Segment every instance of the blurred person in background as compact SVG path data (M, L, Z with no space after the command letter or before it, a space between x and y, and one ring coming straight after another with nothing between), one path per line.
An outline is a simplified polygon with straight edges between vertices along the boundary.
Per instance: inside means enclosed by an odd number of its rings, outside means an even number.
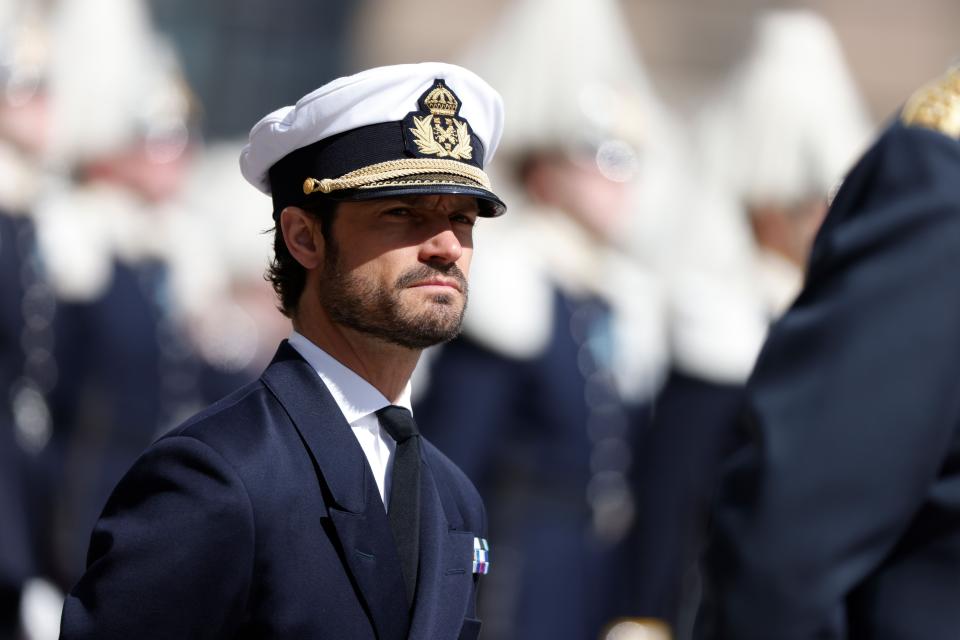
M745 53L695 115L697 192L686 232L673 243L683 257L669 269L673 355L672 373L657 401L646 472L659 480L645 496L672 526L661 527L659 538L644 545L662 551L646 568L662 575L671 587L639 596L657 603L652 613L670 620L678 638L690 638L702 587L697 565L704 541L707 516L723 460L738 443L737 424L742 407L744 387L769 326L798 293L807 256L825 210L828 192L842 177L869 136L869 123L831 27L822 17L806 10L765 11L755 18L754 35Z
M511 4L477 48L463 55L502 91L509 116L502 148L501 183L508 186L513 215L501 225L477 230L478 253L463 336L429 354L420 373L428 386L415 405L421 428L477 482L490 507L490 528L497 541L496 566L481 596L488 638L596 638L615 617L635 611L636 528L653 522L657 515L637 512L635 482L637 458L649 419L651 403L666 367L667 337L659 281L635 255L626 232L639 214L654 228L665 211L652 205L638 213L639 191L655 192L669 142L667 119L654 99L617 2L525 1ZM446 418L456 409L462 413L454 424Z
M215 287L210 287L207 298L196 312L190 314L190 336L206 361L223 370L258 372L269 363L278 342L289 334L289 323L277 310L275 294L264 274L272 246L272 238L264 228L262 210L269 198L249 188L236 170L236 159L245 143L224 140L213 143L208 142L194 151L182 198L182 207L191 212L204 212L193 220L195 234L212 240L206 250L214 256L217 267Z
M53 176L33 204L38 250L55 304L33 305L46 316L33 318L31 327L45 326L57 378L46 394L50 423L49 440L38 454L31 483L39 572L61 591L73 584L82 571L89 533L112 488L145 446L186 415L251 378L215 367L201 358L187 331L191 314L197 312L216 287L218 266L203 249L208 242L176 200L191 157L191 99L172 50L158 37L140 0L61 0L52 4L49 18L50 52L44 82L50 131L44 161Z
M873 128L831 25L816 12L796 9L762 12L756 19L753 40L747 57L739 63L721 89L705 100L700 120L699 154L705 179L726 193L748 221L755 247L754 273L757 288L771 321L784 312L800 289L809 252L826 211L828 195L867 145Z
M36 246L33 206L44 184L42 157L47 140L47 113L43 77L48 49L44 9L39 2L0 2L0 274L0 400L0 639L9 640L19 636L21 594L28 579L37 573L32 540L34 531L30 524L30 472L34 458L50 437L50 423L45 394L56 380L49 344L52 296L44 278Z
M960 368L960 300L956 283L960 253L960 69L955 68L914 95L844 179L814 243L804 286L797 300L772 328L748 385L742 423L745 443L726 464L715 508L707 559L706 597L698 637L714 639L820 638L953 639L960 628L960 441Z
M699 593L699 578L696 567L706 506L712 491L718 462L729 443L732 422L740 405L742 388L759 349L766 327L750 282L748 264L749 239L733 218L719 214L714 194L696 182L675 193L672 230L658 239L669 251L656 268L665 294L668 329L669 371L654 400L652 420L637 461L637 508L647 519L634 540L639 556L632 569L637 575L632 600L635 615L660 619L669 625L675 638L688 638Z
M206 300L196 312L190 312L190 335L204 358L220 369L251 372L254 377L271 361L277 343L289 332L285 319L276 313L275 294L263 275L272 240L263 223L264 196L249 189L236 170L236 159L247 138L250 122L283 104L289 103L316 87L317 82L343 75L350 63L345 44L362 3L346 3L333 0L209 0L199 3L188 0L148 0L155 22L176 46L186 78L204 117L195 122L190 135L201 132L204 145L190 145L190 161L179 205L189 212L204 212L191 218L191 233L212 239L206 250L216 267L208 276ZM276 20L277 15L295 16L322 15L322 20Z

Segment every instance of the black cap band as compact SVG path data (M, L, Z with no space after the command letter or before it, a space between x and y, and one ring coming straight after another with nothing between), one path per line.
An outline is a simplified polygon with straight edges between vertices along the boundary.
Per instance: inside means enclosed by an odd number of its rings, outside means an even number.
M270 167L269 174L275 219L285 206L304 206L318 198L350 199L351 193L344 193L333 196L321 193L305 194L303 188L304 181L309 178L336 178L365 167L411 156L407 149L403 129L405 124L401 121L369 125L348 131L295 150ZM481 160L484 156L483 142L471 133L471 143L474 149L471 159L458 161L466 165L482 170ZM373 192L365 197L374 197ZM420 193L425 190L421 184Z

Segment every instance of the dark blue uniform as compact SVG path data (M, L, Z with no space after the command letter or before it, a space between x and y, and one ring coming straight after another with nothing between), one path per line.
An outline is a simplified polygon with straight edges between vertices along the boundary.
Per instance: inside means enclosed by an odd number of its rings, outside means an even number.
M715 528L707 559L709 596L702 615L701 636L719 640L843 638L953 640L960 634L960 287L960 146L955 135L895 121L847 177L815 242L805 289L789 312L773 327L748 386L742 427L748 443L730 459L715 513ZM926 114L950 114L948 101ZM954 74L953 102L960 91L960 76Z
M475 536L485 536L483 503L468 479L427 441L422 443L419 581L412 612L408 607L398 556L382 500L361 448L336 404L312 368L285 342L260 379L215 405L153 444L117 486L92 536L87 572L66 599L61 638L200 638L423 639L477 638L480 625L475 609L476 578L472 565Z
M669 624L676 638L689 638L702 589L697 567L703 543L708 510L718 480L721 461L734 445L738 413L742 403L743 385L712 380L676 369L672 372L656 397L651 426L637 453L637 502L640 521L633 541L636 551L629 603L632 616L660 619Z

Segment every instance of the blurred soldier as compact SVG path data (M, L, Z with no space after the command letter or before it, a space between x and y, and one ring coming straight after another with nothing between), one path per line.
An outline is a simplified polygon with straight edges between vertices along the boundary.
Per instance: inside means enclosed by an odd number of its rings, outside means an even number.
M809 251L826 209L827 195L866 146L872 129L834 32L825 18L807 10L776 10L762 13L756 21L754 38L747 58L732 72L730 81L714 96L705 100L701 120L700 154L705 180L729 195L748 220L756 246L755 284L771 319L784 312L799 291Z
M410 376L424 347L456 336L465 310L474 223L506 211L483 169L495 153L504 120L500 96L478 76L454 64L426 63L377 68L330 82L290 106L271 113L254 126L240 159L243 177L273 199L275 258L268 273L294 329L259 379L192 418L154 443L117 486L93 534L86 572L64 604L63 640L86 638L309 638L319 640L476 639L481 628L474 605L479 579L489 569L484 506L471 481L419 433L410 412ZM454 422L463 414L462 407L447 417Z
M960 298L956 284L960 253L960 69L956 69L917 93L845 179L816 238L803 291L789 311L773 327L748 386L743 428L749 443L730 460L720 492L708 557L708 597L700 637L744 640L820 638L954 639L960 626L960 474L960 406L957 385L960 378Z
M754 360L765 329L738 247L748 247L725 217L707 215L717 213L714 202L680 212L685 232L671 238L677 255L660 270L669 304L670 372L655 399L653 418L637 464L638 510L648 518L634 541L640 555L633 569L638 575L633 600L634 614L657 618L669 623L674 639L688 639L700 589L696 567L707 504L715 483L717 464L730 444L731 426L740 404L741 389ZM709 193L696 194L692 203L709 202Z
M150 442L192 412L246 382L207 366L198 356L186 333L187 315L208 291L213 267L207 260L206 241L191 225L190 214L177 207L175 200L189 161L190 102L171 51L156 37L140 0L60 0L52 13L53 42L47 85L51 123L48 163L62 171L61 183L48 186L36 204L38 245L57 301L53 339L58 378L48 397L54 433L42 457L48 502L40 531L44 565L40 569L63 590L75 582L82 570L89 532L116 481Z
M513 215L501 225L478 230L479 254L463 336L432 354L423 373L430 384L416 406L422 428L479 484L491 507L491 528L498 540L497 565L482 596L489 638L595 638L613 617L634 611L634 538L638 520L653 516L636 513L635 457L649 419L650 401L663 375L667 346L660 287L652 272L633 256L628 234L641 189L655 190L665 149L658 145L668 126L653 98L616 2L562 2L529 0L511 5L480 48L467 57L501 88L510 115L503 145ZM644 210L652 227L662 209ZM463 415L453 424L447 417L459 407Z
M673 575L675 588L660 589L659 608L655 613L674 623L678 638L690 637L701 590L697 569L708 508L725 454L736 445L736 427L744 385L770 321L782 312L798 293L804 264L825 207L826 196L861 149L869 131L866 118L832 30L820 16L807 11L766 11L757 20L749 50L714 96L705 97L699 118L697 212L688 235L673 244L693 253L675 268L682 275L673 279L674 371L658 400L647 471L655 477L669 477L652 496L658 512L673 515L678 528L665 530L653 546L662 552L650 569Z
M249 189L236 170L236 159L245 143L231 141L205 145L194 152L183 198L183 205L187 211L204 213L190 221L197 236L213 239L205 251L216 256L216 279L201 306L191 316L191 332L194 342L207 361L224 370L259 372L270 362L278 342L289 334L289 322L277 312L274 291L263 276L265 257L272 250L272 237L264 232L262 209L269 200L265 195Z

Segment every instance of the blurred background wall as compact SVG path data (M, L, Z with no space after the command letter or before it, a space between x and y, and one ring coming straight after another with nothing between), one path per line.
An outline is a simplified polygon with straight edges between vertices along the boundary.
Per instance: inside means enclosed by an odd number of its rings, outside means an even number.
M508 0L448 3L440 13L430 0L370 0L351 4L297 0L228 2L217 0L201 3L178 0L150 0L160 27L172 35L186 62L188 75L206 108L205 130L214 137L244 134L255 117L270 108L287 104L327 79L371 65L448 58L482 37ZM797 2L753 0L627 0L622 3L650 73L662 97L675 109L689 110L744 52L753 16L762 9L798 7L816 10L827 18L838 33L854 75L876 121L888 116L921 79L935 76L958 52L957 26L960 22L960 4L949 0L919 0L907 6L895 0L810 0Z
M727 0L624 0L623 5L649 71L662 97L674 108L688 110L712 84L718 81L743 52L749 40L751 22L759 10L775 8L809 8L823 14L836 30L856 79L876 121L888 117L922 79L937 76L949 62L960 56L960 4L951 0L920 0L909 5L893 0L813 0L801 1ZM467 38L482 37L482 31L509 0L492 0L483 3L451 2L449 13L471 28L466 32L452 26L431 30L430 37L415 37L418 22L432 11L433 4L426 0L371 1L365 4L357 18L357 63L436 58L455 52Z

